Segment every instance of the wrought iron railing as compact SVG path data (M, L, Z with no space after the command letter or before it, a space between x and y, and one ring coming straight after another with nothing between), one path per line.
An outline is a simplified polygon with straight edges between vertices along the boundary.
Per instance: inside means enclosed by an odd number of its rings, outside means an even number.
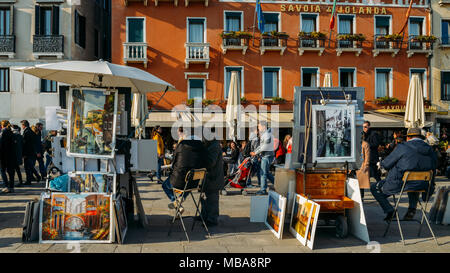
M287 38L274 36L262 36L261 41L261 45L265 47L285 47L287 44Z
M362 43L364 42L360 40L346 39L341 39L337 41L337 44L338 48L362 48Z
M34 35L33 38L33 52L36 53L63 53L64 51L64 36L62 35Z
M298 40L298 47L305 48L310 48L325 47L325 39L323 38L302 37L301 37L299 37Z
M402 39L393 40L391 39L386 39L385 36L387 35L383 34L378 34L374 36L374 49L400 49L402 44Z
M3 53L14 53L15 51L15 36L13 35L0 35L0 52Z
M434 41L422 41L418 39L419 35L410 35L408 39L408 50L432 50Z

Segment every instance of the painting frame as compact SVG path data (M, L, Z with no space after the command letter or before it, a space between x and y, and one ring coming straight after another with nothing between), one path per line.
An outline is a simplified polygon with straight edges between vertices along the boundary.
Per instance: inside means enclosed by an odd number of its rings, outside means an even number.
M100 193L115 194L116 192L116 186L117 174L108 172L87 171L75 171L73 172L69 172L68 175L69 176L68 183L68 192L77 193ZM78 175L104 175L112 177L112 182L110 186L110 192L106 191L76 191L72 192L72 177Z
M68 106L68 113L67 136L67 151L66 153L68 157L76 157L98 159L113 159L115 155L116 136L117 124L118 93L118 89L94 88L86 87L72 88L72 86L69 90ZM75 152L71 151L72 147L73 132L73 128L72 123L76 123L73 116L73 105L74 103L73 98L73 94L74 90L87 91L92 91L108 95L113 92L114 96L114 104L113 119L111 122L112 129L111 144L111 152L108 154L83 153Z
M72 193L48 193L46 192L41 194L40 204L39 223L39 244L46 243L62 244L73 243L94 243L98 244L107 243L112 243L115 235L114 230L115 232L114 226L115 226L113 214L113 202L111 194L97 193L84 193L80 194ZM108 239L104 240L68 240L54 239L56 240L43 239L43 227L44 199L50 199L50 206L52 203L53 199L55 195L66 195L70 196L91 195L102 195L105 197L109 198L109 222L108 235Z
M299 194L295 194L292 207L291 220L289 224L289 230L294 237L302 244L306 246L307 242L307 238L311 217L312 210L305 207L306 204L310 204L306 198ZM303 215L303 219L300 217L302 213L307 215ZM302 228L300 231L300 227Z
M313 140L312 153L312 161L319 163L337 163L352 162L356 162L356 144L355 105L339 104L329 104L325 105L311 105L312 117L312 128L313 126L312 135ZM319 111L339 111L343 113L342 111L349 111L346 116L350 118L349 122L350 122L349 126L342 128L346 128L350 127L350 139L351 143L347 145L350 147L341 149L350 149L350 156L327 156L326 152L324 156L319 156L317 155L319 151L318 144L318 121L319 123L317 116ZM338 137L342 143L345 136L344 130L338 130L336 129L331 131L336 131L342 133L343 137ZM325 146L325 151L327 146L333 142L324 140L322 146ZM327 128L321 133L327 135ZM338 148L348 146L339 144ZM333 145L333 151L334 149L334 143ZM327 127L327 124L324 125Z
M265 215L264 220L265 225L271 230L278 239L282 239L284 223L284 220L286 212L286 207L287 199L283 196L274 191L268 191L268 204ZM273 214L268 212L273 212L273 205L276 201L276 209L280 215L275 215L275 218L271 217ZM271 224L273 220L273 227ZM273 201L273 203L270 202ZM278 226L278 231L277 229Z
M312 250L313 248L315 235L320 209L320 204L317 203L312 200L308 200L306 201L311 203L313 207L312 208L311 215L309 220L308 231L306 239L306 246L310 248Z
M128 225L126 212L125 208L125 204L120 194L116 194L115 198L114 199L114 208L115 222L116 234L118 241L118 243L123 244L124 241L128 230ZM122 217L123 223L121 223L121 221L120 217Z

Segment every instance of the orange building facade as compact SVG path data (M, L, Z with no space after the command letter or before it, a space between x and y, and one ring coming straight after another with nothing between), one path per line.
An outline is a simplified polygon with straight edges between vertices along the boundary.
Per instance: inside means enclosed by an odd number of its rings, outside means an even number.
M338 1L335 27L330 36L331 0L317 1L262 1L266 32L277 31L276 36L265 36L259 31L255 16L255 2L243 0L166 1L112 0L112 62L130 65L143 69L172 84L181 92L168 92L154 109L158 111L169 111L176 105L187 103L190 98L199 97L224 107L226 103L226 91L231 71L239 71L242 97L251 105L271 104L275 98L285 99L278 107L282 112L293 113L294 86L323 86L325 75L331 72L332 86L365 87L365 110L379 110L386 107L374 102L381 97L397 98L400 102L400 108L406 101L410 79L414 72L418 74L423 84L424 96L429 99L429 58L431 54L431 45L413 38L430 34L430 12L427 0L414 0L408 21L405 15L408 9L407 1L397 0L369 1L359 0ZM223 31L239 31L254 34L254 38L244 39L239 36L221 37ZM387 35L399 33L406 22L402 43L386 39ZM154 104L163 92L149 94L148 99ZM363 42L354 41L360 33L366 38ZM319 38L311 37L311 32L315 33Z

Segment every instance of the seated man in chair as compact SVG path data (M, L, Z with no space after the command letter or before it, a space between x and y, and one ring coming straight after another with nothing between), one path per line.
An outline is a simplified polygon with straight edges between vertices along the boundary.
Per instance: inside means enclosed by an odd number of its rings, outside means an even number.
M373 184L370 189L373 195L380 205L386 214L385 221L390 221L395 210L387 199L390 196L401 192L403 182L402 177L406 171L427 171L432 170L434 174L437 164L437 157L431 146L426 143L422 140L421 130L418 128L409 128L407 134L407 142L399 144L394 151L381 162L381 166L385 169L389 171L386 179ZM411 220L414 216L419 196L419 193L408 193L409 203L408 210L403 220ZM405 186L404 191L413 190L428 190L428 183L425 181L409 181ZM430 196L434 189L432 184Z

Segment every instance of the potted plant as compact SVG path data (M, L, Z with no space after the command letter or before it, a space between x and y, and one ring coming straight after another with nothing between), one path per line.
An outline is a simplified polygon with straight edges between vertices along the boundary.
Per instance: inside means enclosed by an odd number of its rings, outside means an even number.
M362 34L341 34L337 36L337 39L340 40L359 41L361 42L366 40L365 36Z
M321 32L311 32L310 36L312 37L310 38L320 39L324 39L326 38L326 34Z
M240 100L241 104L247 104L248 102L246 98L245 97L241 97Z
M398 99L393 97L385 96L386 97L381 97L376 99L375 103L379 105L394 105L399 103L399 101Z
M237 35L235 31L223 31L223 32L219 34L221 38L237 38Z
M276 104L284 103L287 101L283 98L279 97L272 97L272 102Z
M384 40L389 41L393 41L391 42L402 40L403 38L403 36L399 34L389 34L391 35L379 36L384 38Z
M192 107L194 105L195 101L195 99L191 98L192 99L188 99L186 102L186 105L190 107Z
M420 35L414 38L414 39L420 42L424 42L431 43L435 42L437 39L437 37L433 35Z
M237 37L243 39L249 39L253 38L253 35L251 33L242 31L238 31L240 32L236 32Z
M202 101L202 105L205 106L207 106L214 103L215 101L216 100L203 99Z

